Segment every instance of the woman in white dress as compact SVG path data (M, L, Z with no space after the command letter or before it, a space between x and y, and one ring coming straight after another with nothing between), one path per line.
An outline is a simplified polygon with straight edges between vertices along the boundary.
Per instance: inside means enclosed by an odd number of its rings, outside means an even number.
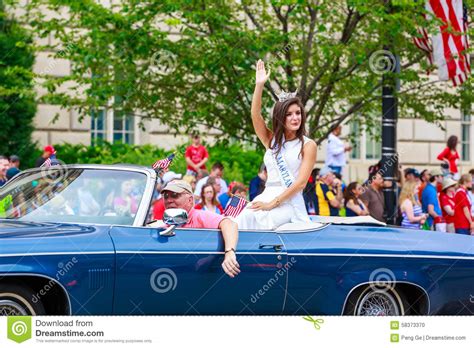
M258 60L256 70L256 84L253 96L251 112L253 125L258 137L266 149L264 160L267 169L268 175L264 191L253 200L239 215L236 219L240 229L274 229L286 223L293 222L311 222L307 214L302 192L306 185L316 160L317 147L314 141L305 136L305 128L306 114L300 99L296 97L296 93L282 93L278 96L279 101L274 105L272 119L272 131L268 128L261 114L262 95L265 83L271 73L266 71L263 61Z

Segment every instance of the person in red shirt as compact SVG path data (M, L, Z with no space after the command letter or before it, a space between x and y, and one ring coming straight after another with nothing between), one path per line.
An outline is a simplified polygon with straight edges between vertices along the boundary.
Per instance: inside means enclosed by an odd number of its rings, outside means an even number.
M209 157L207 150L200 142L200 136L197 134L192 134L192 145L188 146L185 152L185 157L187 165L187 170L186 175L192 175L197 176L199 172L206 169L205 165Z
M451 174L455 180L458 180L459 178L458 168L457 165L460 158L458 153L456 149L458 142L457 136L453 135L448 138L448 139L446 148L437 156L437 159L445 162L445 166L442 165L445 170L447 166L447 169Z
M163 218L164 213L165 209L164 200L162 197L155 201L155 202L153 205L153 220L162 220Z
M166 209L184 209L188 215L188 222L180 227L185 228L198 229L202 228L211 229L219 229L222 235L223 242L224 246L223 251L223 255L222 268L229 277L233 278L240 273L240 266L236 258L236 252L238 241L238 226L231 218L219 215L209 211L193 209L194 203L193 190L189 184L181 180L175 180L168 183L162 190L162 194ZM147 226L162 228L166 226L162 221L147 224Z
M442 184L442 190L439 196L440 203L443 217L446 222L446 232L451 233L455 233L454 217L455 211L455 204L454 199L456 188L457 182L450 178L444 178Z
M455 194L454 200L455 206L454 222L455 226L455 231L457 234L474 235L474 223L472 219L471 212L471 202L467 192L467 191L472 189L472 176L469 174L465 174L460 177L459 183L459 187Z

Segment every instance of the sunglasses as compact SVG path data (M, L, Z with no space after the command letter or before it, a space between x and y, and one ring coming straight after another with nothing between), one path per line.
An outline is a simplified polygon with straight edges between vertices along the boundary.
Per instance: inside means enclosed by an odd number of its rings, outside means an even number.
M164 200L165 199L166 199L170 198L175 199L179 197L182 193L179 193L166 191L166 192L163 193Z

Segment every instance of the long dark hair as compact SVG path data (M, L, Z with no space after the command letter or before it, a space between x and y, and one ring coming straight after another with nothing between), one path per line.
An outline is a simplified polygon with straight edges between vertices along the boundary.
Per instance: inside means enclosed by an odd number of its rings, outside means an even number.
M278 155L283 145L283 139L285 127L286 115L288 109L291 105L295 104L299 106L301 111L301 123L300 128L296 131L296 136L301 142L301 146L300 155L302 155L303 148L304 144L304 137L306 134L305 124L306 120L306 113L303 105L301 101L298 97L290 98L282 102L277 101L273 109L272 121L273 137L273 144L270 144L270 149L274 150Z
M346 188L344 192L344 200L346 205L348 201L352 199L353 200L355 204L359 204L359 200L358 199L355 195L353 191L354 190L357 188L358 184L358 182L351 182Z
M456 146L458 142L458 137L454 135L452 135L448 138L447 143L447 147L451 150L456 150Z
M204 192L206 188L211 187L213 191L212 203L214 206L218 206L219 204L218 200L217 199L217 194L215 189L214 188L213 184L209 182L210 180L207 183L202 186L201 195L201 203L203 207L206 205L205 196Z

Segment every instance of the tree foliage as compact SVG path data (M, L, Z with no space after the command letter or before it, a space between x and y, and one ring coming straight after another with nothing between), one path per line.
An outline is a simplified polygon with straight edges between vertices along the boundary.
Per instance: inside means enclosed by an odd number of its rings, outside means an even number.
M461 99L468 104L472 97L471 80L461 89L449 89L450 82L440 82L425 58L411 40L419 25L434 28L435 20L424 18L423 1L379 0L267 0L256 1L192 0L123 0L107 8L92 0L32 0L28 19L42 38L52 34L59 42L51 48L56 50L56 57L72 60L72 75L60 78L46 78L45 85L48 91L45 100L68 107L78 107L84 115L96 108L108 105L142 116L142 120L156 118L176 131L193 129L200 125L219 130L231 138L255 141L249 113L254 81L254 68L256 60L262 57L273 70L264 96L265 118L270 119L271 108L278 92L297 90L308 112L309 135L321 141L334 126L353 119L370 131L380 122L382 73L393 73L394 56L399 55L400 63L399 117L417 117L433 122L442 120L447 107L460 108ZM59 88L69 81L75 84L66 91ZM45 15L45 8L60 15ZM474 0L464 0L473 8Z
M5 10L4 4L0 0L0 155L19 155L22 159L23 164L32 164L34 160L35 148L31 140L33 128L32 122L36 112L36 106L34 90L32 69L34 61L34 50L29 32L20 26Z

